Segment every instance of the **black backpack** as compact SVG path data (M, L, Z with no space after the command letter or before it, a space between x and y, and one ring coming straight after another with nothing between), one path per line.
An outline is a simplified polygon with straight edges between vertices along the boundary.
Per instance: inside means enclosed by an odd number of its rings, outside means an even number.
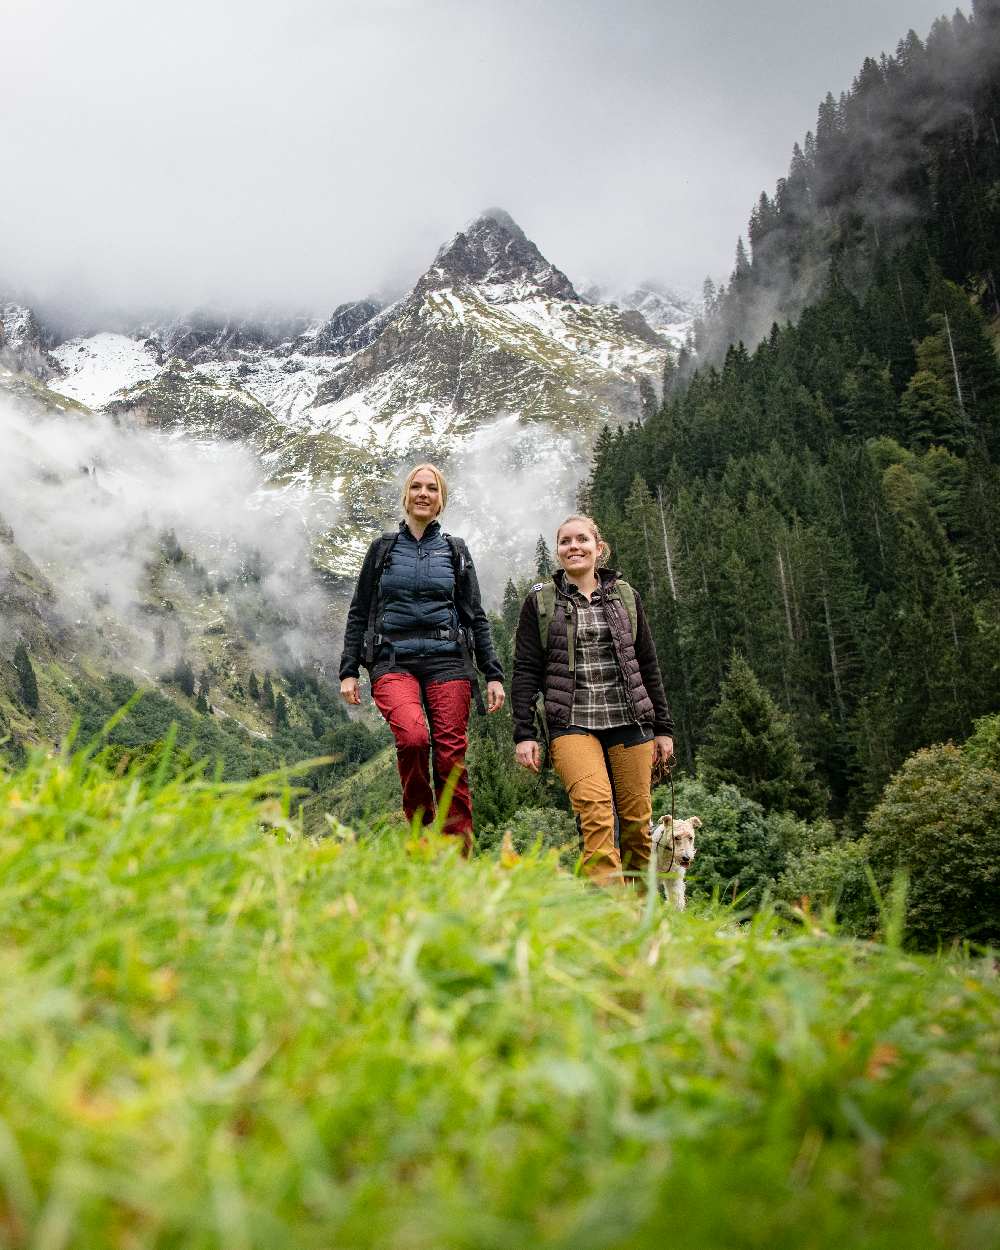
M455 574L455 607L460 621L457 630L407 631L406 637L420 636L446 638L459 644L466 675L470 681L477 709L480 713L486 714L474 661L474 640L471 629L462 625L460 602L463 580L472 560L464 540L442 531L450 550ZM390 555L399 537L399 529L382 533L376 549L374 579L369 608L368 627L364 637L364 664L371 672L379 648L384 641L392 642L377 628L377 619L381 580Z

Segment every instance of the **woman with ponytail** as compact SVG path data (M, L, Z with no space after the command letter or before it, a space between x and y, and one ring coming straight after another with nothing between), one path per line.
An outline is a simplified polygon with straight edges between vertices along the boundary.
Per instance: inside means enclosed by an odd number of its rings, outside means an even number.
M631 877L643 881L651 855L651 776L654 763L667 764L673 755L673 726L650 630L638 594L617 573L605 567L610 551L592 517L571 515L557 530L555 551L560 567L551 581L533 586L522 606L516 634L514 669L511 693L517 763L537 773L541 764L541 748L535 723L536 698L542 693L552 764L566 788L582 832L584 873L600 886ZM619 817L620 848L615 846L615 811Z

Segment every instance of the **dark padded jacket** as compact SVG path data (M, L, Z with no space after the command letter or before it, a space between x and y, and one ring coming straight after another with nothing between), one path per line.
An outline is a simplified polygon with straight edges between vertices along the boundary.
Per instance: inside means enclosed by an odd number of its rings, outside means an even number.
M511 699L515 743L537 738L533 709L537 693L544 693L546 718L551 729L569 726L575 690L575 673L569 669L567 620L575 611L572 600L563 590L563 573L555 573L556 602L549 628L548 649L542 647L535 593L529 593L522 606L516 634ZM638 593L636 597L636 636L634 640L628 614L622 603L605 598L605 611L611 628L618 665L635 722L651 726L655 735L673 735L674 726L665 694L651 633ZM598 570L602 589L610 590L620 575L610 570Z
M478 579L470 558L458 587L451 548L437 521L431 522L418 541L404 521L385 565L379 587L375 585L376 560L380 539L374 540L366 554L348 613L339 678L358 677L362 661L372 595L377 593L376 628L390 640L382 644L375 657L375 668L388 664L392 657L391 645L398 660L459 656L459 643L445 638L406 638L398 636L414 630L446 630L462 626L471 630L476 664L489 680L503 680L503 671L495 653L489 623L482 605Z

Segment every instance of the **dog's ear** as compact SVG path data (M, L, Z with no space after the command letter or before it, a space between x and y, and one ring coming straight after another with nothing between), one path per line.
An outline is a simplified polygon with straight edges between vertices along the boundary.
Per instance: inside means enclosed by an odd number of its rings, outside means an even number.
M702 827L702 822L699 817L695 816L691 817L689 822L694 828L698 828Z

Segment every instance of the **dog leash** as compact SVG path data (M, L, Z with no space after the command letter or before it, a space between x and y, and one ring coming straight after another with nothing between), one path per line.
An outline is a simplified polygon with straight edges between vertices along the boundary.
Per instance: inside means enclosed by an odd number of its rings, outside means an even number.
M664 875L669 875L673 870L675 854L675 848L673 834L673 828L675 821L675 791L673 775L673 759L668 762L654 765L654 782L662 785L664 777L669 782L671 798L671 857L669 866Z

